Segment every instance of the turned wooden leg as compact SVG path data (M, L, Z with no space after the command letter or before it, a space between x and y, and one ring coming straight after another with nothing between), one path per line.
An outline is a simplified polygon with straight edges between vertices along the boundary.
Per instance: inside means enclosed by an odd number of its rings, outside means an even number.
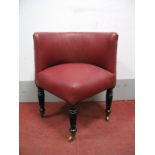
M77 109L75 105L70 105L69 108L69 112L70 126L71 126L69 130L70 130L70 132L69 141L73 141L77 130L76 126L77 114Z
M40 106L39 110L41 117L43 117L45 113L45 109L44 104L45 106L45 102L44 99L45 101L44 93L44 89L38 87L38 94L39 106Z
M110 117L111 109L113 94L113 89L107 89L106 96L106 111L105 109L106 117L106 121L109 121Z

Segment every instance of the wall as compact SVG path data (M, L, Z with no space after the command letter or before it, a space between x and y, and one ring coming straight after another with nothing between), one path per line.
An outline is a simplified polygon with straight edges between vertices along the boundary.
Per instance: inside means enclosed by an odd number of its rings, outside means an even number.
M117 80L126 79L134 79L134 0L20 0L20 45L19 49L20 53L20 73L19 77L21 82L34 80L34 58L33 43L32 34L37 31L55 31L53 32L62 31L114 31L118 32L119 36L118 46L117 67Z

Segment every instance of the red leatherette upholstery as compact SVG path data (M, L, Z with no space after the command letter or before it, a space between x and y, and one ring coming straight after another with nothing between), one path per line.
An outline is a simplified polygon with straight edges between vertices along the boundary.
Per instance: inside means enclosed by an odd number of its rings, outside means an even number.
M74 104L106 89L115 87L116 82L116 57L117 43L118 37L117 33L111 32L112 33L82 32L49 33L45 32L38 32L33 35L34 40L35 56L35 79L36 85L48 91L70 103Z

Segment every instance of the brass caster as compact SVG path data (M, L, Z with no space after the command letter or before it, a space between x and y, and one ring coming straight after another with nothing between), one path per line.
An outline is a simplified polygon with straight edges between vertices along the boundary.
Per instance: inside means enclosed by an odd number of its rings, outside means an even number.
M44 113L40 113L40 115L43 119L44 116Z
M111 119L110 118L109 116L106 116L106 120L107 122Z
M41 108L39 109L40 113L40 115L43 119L45 112L45 110Z
M68 139L69 142L71 142L75 139L75 135L73 134L71 134Z

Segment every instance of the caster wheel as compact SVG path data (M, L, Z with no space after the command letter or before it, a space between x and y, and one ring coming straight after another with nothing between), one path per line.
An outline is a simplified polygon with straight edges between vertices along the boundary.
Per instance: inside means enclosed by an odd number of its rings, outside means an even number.
M44 117L45 111L44 109L40 109L39 112L40 110L40 116L43 117Z
M106 116L106 120L107 122L111 119L110 118L109 116Z
M69 142L72 142L75 138L75 134L71 134L68 139Z
M44 113L40 113L40 115L43 119L44 116Z

